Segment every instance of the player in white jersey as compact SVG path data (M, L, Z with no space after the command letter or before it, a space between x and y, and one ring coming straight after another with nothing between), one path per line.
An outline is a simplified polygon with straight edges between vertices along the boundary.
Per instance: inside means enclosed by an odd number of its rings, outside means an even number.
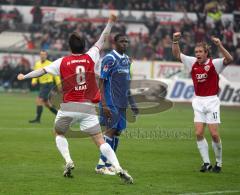
M197 139L197 145L201 155L203 162L200 171L203 172L209 171L212 169L212 171L218 173L221 171L222 163L222 145L220 137L218 132L218 128L220 121L220 101L217 95L219 91L219 75L226 65L230 64L233 60L232 56L229 53L223 46L220 40L216 37L212 37L212 41L218 48L222 54L223 58L212 59L210 56L210 52L208 44L204 42L197 43L195 47L195 57L187 56L181 53L180 48L178 43L181 35L179 32L173 34L173 39L172 50L173 54L178 60L182 62L191 75L193 81L195 93L195 97L192 102L194 113L194 119L195 131ZM212 146L215 154L216 162L215 166L212 168L210 161L208 151L208 144L204 136L204 130L206 123L209 129L212 139Z

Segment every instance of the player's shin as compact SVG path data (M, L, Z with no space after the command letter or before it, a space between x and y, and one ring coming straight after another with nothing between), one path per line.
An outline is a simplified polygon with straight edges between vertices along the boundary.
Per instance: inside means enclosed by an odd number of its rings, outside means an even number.
M208 149L208 144L206 139L204 137L202 140L198 140L197 143L198 148L201 156L204 163L208 163L210 164L209 154Z
M106 166L106 162L107 164L107 166L110 167L111 165L104 154L102 153L101 153L99 161L97 167L98 169ZM114 143L112 138L108 137L109 136L104 135L104 139L106 143L108 143L111 147L113 150L113 143Z
M116 153L116 151L118 147L119 140L119 136L114 136L113 139L113 149Z
M116 155L113 150L108 143L103 143L105 144L101 144L100 149L101 152L107 159L115 168L117 170L121 170L121 168L118 160L116 156Z
M220 138L218 143L213 141L212 140L212 145L215 155L217 166L222 167L222 144Z
M49 107L49 109L52 113L56 115L58 111L53 107Z
M37 117L36 115L36 120L40 121L43 109L43 106L38 105L36 111Z
M64 137L66 136L60 135L56 135L56 145L59 151L63 157L65 159L66 163L72 162L72 160L70 156L68 142L66 138Z

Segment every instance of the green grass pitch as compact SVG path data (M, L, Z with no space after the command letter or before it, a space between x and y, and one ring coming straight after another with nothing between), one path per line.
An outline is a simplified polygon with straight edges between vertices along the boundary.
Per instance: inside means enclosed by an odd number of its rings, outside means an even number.
M70 150L75 163L74 178L69 179L62 176L64 162L56 148L52 130L54 117L46 108L44 111L41 124L28 124L28 120L33 118L35 111L35 95L31 94L22 94L0 93L0 194L31 194L35 195L44 194L147 194L229 194L231 193L240 194L240 108L221 107L221 116L222 124L220 128L220 132L223 144L223 170L221 174L207 173L200 173L199 169L201 162L195 141L192 119L193 118L192 109L190 104L175 104L173 108L169 110L158 114L139 117L136 123L129 124L127 132L121 137L119 149L117 154L122 166L127 169L134 179L134 185L126 185L121 182L118 177L110 176L96 175L94 171L95 166L98 160L99 154L98 150L89 138L76 139L69 139ZM208 131L206 134L209 144L211 159L215 164Z

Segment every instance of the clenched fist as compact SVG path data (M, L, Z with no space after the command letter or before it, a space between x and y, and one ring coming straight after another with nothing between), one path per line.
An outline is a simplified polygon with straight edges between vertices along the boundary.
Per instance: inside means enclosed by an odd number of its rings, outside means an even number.
M221 44L221 40L219 38L212 36L211 38L213 42L216 46L220 46Z
M180 37L181 37L181 33L179 32L177 32L173 34L173 40L174 42L179 41Z
M24 74L20 74L22 73L18 74L17 79L20 80L24 80Z
M116 22L117 18L116 13L117 12L111 11L109 18L109 21L112 22Z

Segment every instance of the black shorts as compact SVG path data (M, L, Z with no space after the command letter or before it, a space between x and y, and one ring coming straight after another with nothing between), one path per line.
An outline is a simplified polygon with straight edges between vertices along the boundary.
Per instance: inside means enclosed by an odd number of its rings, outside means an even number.
M40 88L39 95L38 94L39 98L40 98L44 100L45 101L49 100L48 99L49 94L52 89L53 89L54 85L53 83L48 83L44 84L40 84Z

